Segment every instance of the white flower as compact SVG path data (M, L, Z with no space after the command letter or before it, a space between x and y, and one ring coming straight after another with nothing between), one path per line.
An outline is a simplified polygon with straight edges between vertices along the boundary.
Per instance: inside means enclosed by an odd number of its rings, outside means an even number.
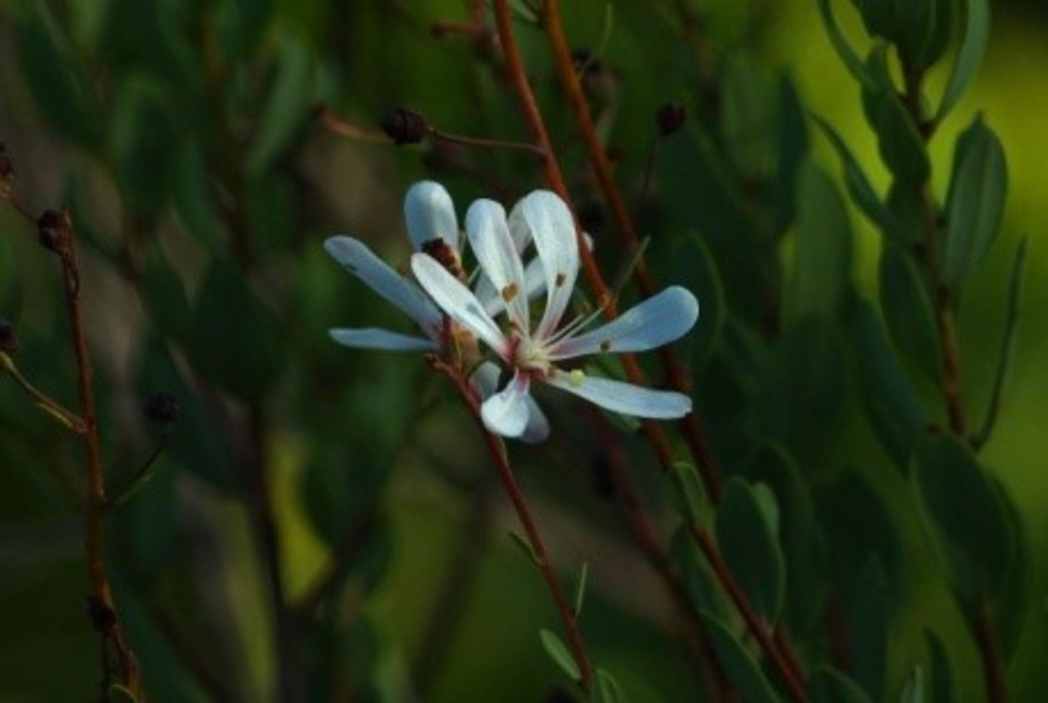
M466 232L483 272L499 295L485 303L425 252L413 254L411 264L416 278L437 305L456 322L471 331L500 357L514 373L505 388L483 401L482 416L489 429L505 436L520 437L526 432L531 411L530 386L535 380L553 385L616 412L640 417L665 419L682 417L691 411L691 398L681 393L660 391L557 367L557 362L595 353L645 351L673 341L689 331L698 318L699 307L696 298L684 288L673 286L590 332L579 333L590 319L579 320L560 328L560 324L570 302L580 263L573 221L566 205L554 193L536 190L516 205L507 222L503 208L491 200L474 201L466 215ZM528 288L517 242L521 238L534 240L547 303L536 327L532 330L527 296L520 293ZM506 310L509 323L506 333L495 323L491 309L496 305Z
M437 351L450 341L448 337L452 331L441 312L413 281L406 279L378 257L362 242L350 236L334 236L324 242L325 249L335 260L383 297L411 317L425 336L407 335L379 328L338 328L330 330L331 337L343 346L398 351ZM430 252L440 258L442 266L461 271L461 237L452 200L444 187L432 181L422 181L413 185L405 195L404 212L409 237L415 250ZM499 369L495 364L488 362L480 365L470 378L471 385L483 399L496 391ZM549 434L548 421L533 401L521 439L532 442L544 440ZM497 290L482 275L477 285L477 295L494 314L501 308ZM544 283L540 275L532 274L531 295L539 294ZM517 242L521 252L528 246L530 233L521 232Z
M336 261L387 300L411 317L426 337L406 335L378 328L338 328L330 330L330 335L337 342L347 347L405 351L432 351L440 348L444 331L443 315L415 283L402 276L372 252L363 242L348 236L334 236L325 241L324 248ZM420 252L432 242L442 242L457 258L459 254L460 230L451 197L441 185L431 181L423 181L413 185L405 196L404 211L408 234L415 250Z

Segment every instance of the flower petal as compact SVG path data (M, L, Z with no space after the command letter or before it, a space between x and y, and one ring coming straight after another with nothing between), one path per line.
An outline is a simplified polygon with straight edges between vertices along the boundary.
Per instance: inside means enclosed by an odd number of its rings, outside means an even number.
M401 334L377 328L336 328L328 331L333 340L346 347L378 349L393 351L427 351L436 349L436 344L429 339Z
M525 431L531 413L528 402L530 381L528 376L515 371L514 376L503 390L489 397L481 406L481 413L485 426L494 433L509 437L520 437Z
M543 442L549 437L550 431L549 421L535 400L529 393L526 399L529 412L527 424L523 433L520 437L520 440L526 443L535 444Z
M524 276L522 262L511 238L502 206L491 200L479 199L470 206L466 216L466 229L470 243L483 271L498 292L507 310L511 321L526 334L529 328L527 299L524 293Z
M540 339L550 336L560 321L569 303L579 268L578 240L572 216L566 204L554 192L541 190L532 192L523 199L514 210L513 215L522 218L531 234L543 267L547 296L546 308L535 336Z
M604 352L631 352L648 350L676 340L690 330L698 318L699 304L693 294L681 286L672 286L630 309L612 321L587 333L574 337L568 337L554 346L550 353L550 359L560 360L588 354Z
M526 298L530 302L546 291L546 283L541 262L536 258L530 261L525 268L524 273ZM494 286L486 276L481 276L475 288L475 293L487 312L494 316L504 309L504 305Z
M685 416L692 411L692 401L688 396L675 392L655 390L619 381L584 374L580 371L571 372L557 371L546 381L550 384L588 400L606 409L622 414L646 418L665 419L673 419Z
M550 433L549 421L530 393L525 397L529 413L525 429L519 438L522 442L531 443L539 443L546 440ZM485 400L496 392L497 386L501 371L498 365L490 361L485 361L478 366L470 378L470 384L482 399Z
M405 196L403 208L408 233L416 251L420 251L426 242L439 238L443 239L454 251L458 252L460 236L457 219L452 199L446 189L439 183L432 181L420 181L411 186Z
M383 297L406 313L428 333L434 335L438 333L442 318L439 310L413 283L403 277L373 253L365 244L354 238L346 236L335 236L326 240L324 244L326 251L344 267Z
M411 264L415 277L437 305L454 320L470 330L498 354L505 355L508 351L505 337L471 291L428 254L418 252L412 256Z

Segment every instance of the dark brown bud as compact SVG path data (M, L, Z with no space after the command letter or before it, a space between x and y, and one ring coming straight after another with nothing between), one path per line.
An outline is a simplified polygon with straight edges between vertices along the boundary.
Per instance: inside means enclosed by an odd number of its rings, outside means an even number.
M435 238L423 243L422 247L422 251L437 260L447 270L454 276L461 280L465 280L465 274L459 256L445 240L440 238Z
M14 354L18 348L18 341L12 324L8 321L4 319L0 319L0 352L8 354Z
M150 422L162 425L167 425L177 421L180 411L180 404L175 396L166 392L158 392L150 395L146 400L143 407L143 413Z
M49 250L57 252L63 248L68 239L68 233L70 222L66 214L53 210L46 210L37 221L39 243Z
M384 132L393 140L396 145L415 144L422 141L428 130L428 125L425 119L421 114L399 106L393 110L382 119L381 126Z
M670 102L663 105L659 108L656 114L656 123L660 135L664 137L672 134L679 130L686 120L687 114L686 109L682 104Z

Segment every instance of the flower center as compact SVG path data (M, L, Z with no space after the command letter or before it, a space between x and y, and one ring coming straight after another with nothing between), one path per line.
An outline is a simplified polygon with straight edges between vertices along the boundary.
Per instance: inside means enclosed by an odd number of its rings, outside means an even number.
M544 347L525 335L518 335L514 336L512 347L514 351L513 356L513 364L520 369L526 371L537 372L544 376L552 372L552 364Z

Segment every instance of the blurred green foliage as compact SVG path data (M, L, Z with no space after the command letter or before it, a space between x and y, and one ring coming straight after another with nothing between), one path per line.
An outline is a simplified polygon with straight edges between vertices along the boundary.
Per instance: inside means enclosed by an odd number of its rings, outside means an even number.
M538 701L573 676L554 609L533 566L513 548L514 518L501 499L475 427L420 358L341 349L326 336L331 326L399 325L396 313L323 254L324 237L350 231L403 270L407 251L399 199L423 175L442 181L463 208L476 195L510 201L543 184L532 154L435 142L398 149L371 137L388 109L405 104L448 133L523 141L527 134L487 23L473 36L446 24L468 22L468 2L345 2L266 0L16 0L0 9L5 61L0 62L0 137L15 172L10 186L30 211L69 206L79 238L109 486L118 492L162 442L164 451L143 488L108 518L108 571L151 701L278 700L280 671L294 679L295 700ZM755 611L795 642L815 701L984 701L974 619L988 613L1014 700L1037 700L1044 685L1047 482L1040 462L1048 329L1037 312L1048 296L1038 239L1048 224L1043 210L1048 12L1032 3L983 1L565 2L565 22L575 48L590 51L582 79L659 284L683 283L701 298L699 327L676 347L694 377L696 405L728 481L716 508L687 462L666 482L650 469L635 475L695 621L702 621L724 673L747 701L786 701L780 678L754 645L687 531L709 528ZM635 548L608 480L608 449L564 397L544 399L555 431L548 445L510 449L565 581L589 563L583 626L599 673L599 701L699 699L700 668L681 634L683 617ZM84 613L80 447L6 379L0 385L0 555L9 577L0 585L0 613L9 634L0 650L0 699L18 701L82 699L98 689L98 644ZM19 369L48 395L74 405L76 385L58 272L30 226L5 204L0 210L0 315L16 324ZM523 9L515 28L580 215L606 273L629 262L594 182L541 32ZM943 305L956 309L964 400L975 441L997 393L1004 399L985 448L950 434L943 401ZM160 390L178 397L181 418L166 436L141 416L143 399ZM655 112L669 100L687 107L682 130L657 139ZM656 465L640 434L619 428L626 453L640 469ZM360 128L361 139L335 135L316 118L321 104ZM1035 241L1013 270L1013 249L1021 234ZM276 521L276 552L265 541L266 515ZM1022 308L1016 302L1023 261L1028 285ZM929 225L941 235L938 252L926 249ZM1014 355L1006 335L1013 323L1021 333Z

